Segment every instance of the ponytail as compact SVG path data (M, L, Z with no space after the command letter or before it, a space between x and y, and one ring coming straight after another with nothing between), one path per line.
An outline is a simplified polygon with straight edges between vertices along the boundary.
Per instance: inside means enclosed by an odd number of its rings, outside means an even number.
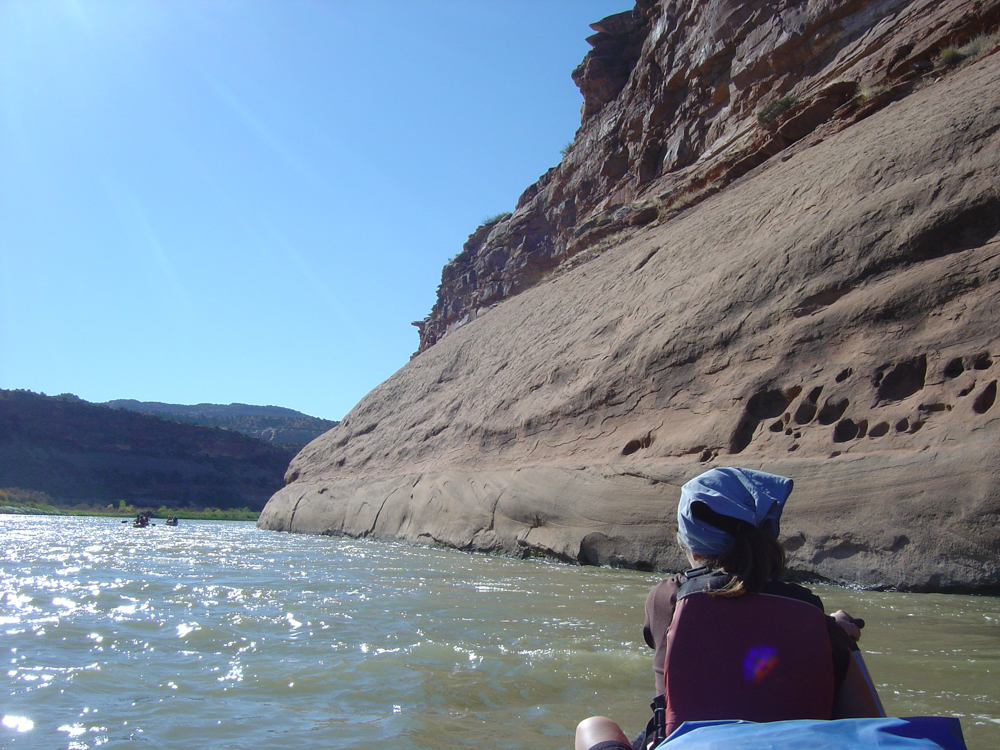
M726 551L719 555L698 559L702 564L712 569L720 569L732 576L731 580L724 586L709 592L713 595L725 597L736 597L761 591L768 581L779 578L785 570L785 553L779 542L771 535L746 522L738 521L730 532L734 538L734 542Z

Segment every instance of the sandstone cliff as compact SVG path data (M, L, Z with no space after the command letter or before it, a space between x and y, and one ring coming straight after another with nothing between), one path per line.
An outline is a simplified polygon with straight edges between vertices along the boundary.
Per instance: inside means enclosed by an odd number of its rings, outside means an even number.
M302 450L260 519L265 528L379 537L594 563L662 569L679 567L673 514L681 483L713 465L742 465L782 473L797 480L783 525L792 569L832 579L921 590L1000 588L997 379L1000 308L1000 57L996 51L1000 1L643 2L632 11L595 24L594 50L573 74L585 96L582 125L564 161L524 193L514 213L478 230L443 274L438 302L421 327L420 354L358 404L340 425Z

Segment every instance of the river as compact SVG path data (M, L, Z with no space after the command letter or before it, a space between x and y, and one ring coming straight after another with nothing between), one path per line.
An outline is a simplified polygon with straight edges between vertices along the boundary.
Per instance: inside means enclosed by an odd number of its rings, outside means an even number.
M595 712L616 717L631 735L645 722L652 685L650 652L641 642L642 605L657 575L411 547L392 543L267 532L241 522L181 522L181 526L134 529L110 518L62 518L0 515L0 651L4 659L0 747L81 750L100 747L199 748L363 748L376 741L389 748L571 748L575 722ZM829 610L843 608L869 621L861 645L890 715L958 715L970 748L1000 748L1000 599L985 597L858 592L834 587L815 587Z

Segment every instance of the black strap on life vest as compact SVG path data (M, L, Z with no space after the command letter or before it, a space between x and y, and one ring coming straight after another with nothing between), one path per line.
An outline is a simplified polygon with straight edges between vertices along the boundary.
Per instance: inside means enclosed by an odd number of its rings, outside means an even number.
M696 593L713 591L723 588L732 580L733 576L722 570L713 570L702 566L682 573L684 581L679 587L676 599L679 602L684 598Z
M654 750L666 737L666 706L665 695L661 694L655 697L650 705L653 715L649 720L644 730L632 742L633 750Z

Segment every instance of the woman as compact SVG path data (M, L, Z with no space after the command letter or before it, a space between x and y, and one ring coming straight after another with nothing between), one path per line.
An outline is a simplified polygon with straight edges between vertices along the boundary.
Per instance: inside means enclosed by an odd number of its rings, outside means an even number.
M826 618L820 599L803 587L779 581L785 566L784 550L777 540L781 513L794 484L791 479L743 468L716 468L683 485L678 512L678 539L693 569L657 584L647 597L644 639L653 650L657 698L654 702L654 719L636 744L647 747L665 737L685 721L724 719L767 721L879 716L878 706L862 670L850 653L861 632L844 611ZM592 716L577 727L576 750L632 750L632 744L613 720Z

